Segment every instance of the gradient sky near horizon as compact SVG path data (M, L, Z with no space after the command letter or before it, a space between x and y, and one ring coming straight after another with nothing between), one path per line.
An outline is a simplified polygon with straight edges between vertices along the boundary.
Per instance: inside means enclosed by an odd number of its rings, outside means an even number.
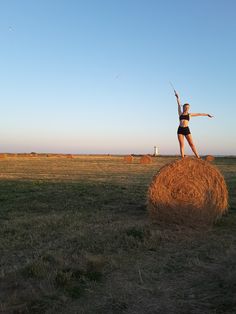
M0 98L1 112L0 135L0 152L32 152L95 153L152 153L156 144L161 154L178 154L179 150L176 133L178 120L176 100L169 84L170 79L179 93L182 101L191 103L191 112L204 112L213 114L216 118L196 117L190 121L190 127L196 146L201 154L236 154L236 108L235 104L236 66L236 1L232 0L47 0L34 1L29 0L0 0L0 70Z

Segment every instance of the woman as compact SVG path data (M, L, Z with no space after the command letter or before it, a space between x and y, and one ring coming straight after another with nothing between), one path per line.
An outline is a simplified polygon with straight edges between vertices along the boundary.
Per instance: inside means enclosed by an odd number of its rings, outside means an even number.
M200 157L193 142L191 133L188 126L190 118L190 117L203 116L207 116L211 118L213 118L213 116L209 114L201 113L189 113L189 111L190 105L186 103L186 104L183 105L183 112L181 109L181 105L179 96L175 90L175 95L177 99L178 107L178 111L180 123L178 129L177 133L179 142L180 148L181 157L184 158L184 137L186 137L187 141L193 152L197 158L201 158Z

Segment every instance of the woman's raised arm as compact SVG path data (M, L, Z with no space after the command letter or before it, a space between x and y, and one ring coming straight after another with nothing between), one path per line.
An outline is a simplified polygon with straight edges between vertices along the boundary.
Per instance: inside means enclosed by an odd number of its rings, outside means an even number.
M179 117L182 113L180 99L178 93L174 90L177 101L178 107L178 111Z
M205 113L191 113L190 115L191 117L200 116L207 116L211 118L213 118L213 116L209 114Z

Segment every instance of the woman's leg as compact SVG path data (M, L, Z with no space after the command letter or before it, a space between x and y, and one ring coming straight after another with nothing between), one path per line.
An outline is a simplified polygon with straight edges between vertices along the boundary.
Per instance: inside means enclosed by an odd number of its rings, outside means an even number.
M184 135L182 134L178 134L178 139L180 147L180 149L181 157L184 158Z
M193 135L189 134L187 136L186 134L186 138L188 142L188 143L196 157L199 158L200 158L200 157L195 146L193 142L192 136Z

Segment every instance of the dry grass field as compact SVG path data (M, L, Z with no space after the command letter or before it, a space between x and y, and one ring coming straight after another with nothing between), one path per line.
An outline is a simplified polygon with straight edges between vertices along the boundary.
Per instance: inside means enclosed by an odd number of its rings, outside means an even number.
M165 314L205 314L217 314L236 313L236 158L216 158L213 162L224 175L229 189L230 203L230 210L228 215L210 229L198 230L176 225L162 226L152 223L148 217L146 206L147 189L152 177L162 165L177 158L171 157L156 157L151 164L141 164L136 156L132 164L124 163L123 157L107 156L76 156L72 158L50 157L35 157L5 157L0 160L0 267L0 313L56 313L60 314L89 313L103 314L107 313L146 314L156 313Z

